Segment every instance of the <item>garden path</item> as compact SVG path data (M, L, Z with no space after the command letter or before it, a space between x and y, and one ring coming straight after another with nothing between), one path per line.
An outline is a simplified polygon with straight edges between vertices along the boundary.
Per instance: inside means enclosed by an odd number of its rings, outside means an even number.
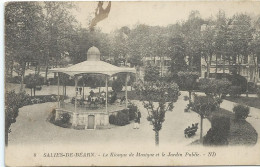
M60 144L58 143L69 144L82 143L84 146L90 143L100 145L109 143L109 145L131 144L138 145L154 145L154 132L152 127L146 119L147 117L147 111L142 106L141 102L137 101L132 101L137 104L142 114L140 129L133 129L133 123L122 127L117 126L110 129L90 130L81 130L69 129L56 126L50 123L46 120L50 113L57 103L46 103L27 106L21 108L16 123L12 124L11 129L12 131L9 136L9 145L17 145L15 144L29 145ZM175 105L174 111L166 113L166 118L161 131L160 132L160 145L165 145L169 146L173 145L184 146L199 138L199 129L196 134L196 135L191 138L186 139L184 136L184 129L194 123L199 122L200 118L195 112L184 113L184 108L188 102L183 100L184 95L187 93L183 91ZM210 122L206 119L204 119L204 135L210 127Z

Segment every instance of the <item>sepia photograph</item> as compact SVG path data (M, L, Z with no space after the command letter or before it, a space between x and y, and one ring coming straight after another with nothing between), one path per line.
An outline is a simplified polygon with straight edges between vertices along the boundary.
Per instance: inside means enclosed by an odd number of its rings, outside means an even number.
M12 1L4 3L4 74L5 166L154 166L159 165L170 166L217 165L260 165L260 51L260 1L228 1Z

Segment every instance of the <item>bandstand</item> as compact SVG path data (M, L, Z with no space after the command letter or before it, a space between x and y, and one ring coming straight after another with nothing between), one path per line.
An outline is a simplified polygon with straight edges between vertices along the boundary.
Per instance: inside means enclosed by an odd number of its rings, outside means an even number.
M61 114L66 113L70 114L70 122L72 125L72 127L81 126L85 126L85 129L94 129L98 126L105 126L109 125L109 115L114 114L118 111L122 110L127 108L127 100L128 102L127 93L127 81L129 73L136 73L135 68L119 67L113 65L100 60L100 53L99 49L93 46L88 50L87 55L87 60L83 62L74 65L66 68L58 68L50 69L51 72L58 73L58 97L60 97L60 84L59 73L63 73L67 74L71 76L75 79L75 97L68 97L74 100L67 101L62 98L58 98L58 106L56 109L55 120L60 119ZM90 74L105 75L105 91L103 101L104 99L104 106L99 107L94 109L90 108L86 97L80 95L78 91L78 82L79 78L86 74ZM125 101L124 105L117 104L108 104L108 80L114 75L119 73L123 73L126 75L125 88Z

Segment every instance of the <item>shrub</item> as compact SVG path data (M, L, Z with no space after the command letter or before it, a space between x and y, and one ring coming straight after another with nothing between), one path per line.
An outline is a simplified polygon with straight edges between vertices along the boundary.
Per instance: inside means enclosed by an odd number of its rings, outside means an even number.
M178 85L179 85L181 90L183 90L191 92L193 90L198 89L198 83L196 81L199 77L199 73L197 72L185 71L181 71L177 73L178 77Z
M232 75L227 75L227 79L231 82L232 86L239 86L241 90L240 89L241 93L245 93L247 89L247 82L246 78L238 74L234 74Z
M239 86L231 86L229 90L229 95L232 97L239 97L240 96L242 92L241 91L241 87Z
M215 129L220 130L223 135L221 136L227 136L230 130L230 119L229 117L221 116L215 116L212 118L211 125L213 129Z
M109 116L109 123L111 124L115 124L116 120L115 122L116 118L116 116L112 114L112 115Z
M257 90L256 84L253 82L248 82L248 92L251 93L255 93Z
M115 115L110 115L109 118L109 123L116 125L123 126L127 124L129 124L129 111L126 109L120 111Z
M15 91L9 91L11 92L6 92L5 97L5 128L6 146L8 143L8 133L10 133L10 127L12 123L16 122L16 118L17 118L19 112L19 108L20 108L26 105L30 104L30 99L29 95L28 95L24 92L19 93L15 93Z
M70 119L70 114L66 113L62 113L64 114L61 114L61 117L60 115L62 122L63 123L66 124L64 123L69 123Z
M71 126L70 119L71 117L69 113L63 113L60 115L60 119L55 121L54 124L61 127L68 128Z
M123 87L123 83L119 80L117 79L113 81L112 84L112 90L116 92L118 92L122 91Z
M12 83L20 84L21 80L21 76L16 76L12 77L7 77L6 80L7 82Z
M129 115L125 114L127 113L119 112L116 116L116 125L123 126L129 123Z
M260 100L260 88L258 88L257 91L257 95Z
M138 110L137 106L135 104L131 103L128 105L129 111L129 121L134 120L136 114Z
M204 145L226 145L228 144L228 140L227 139L229 134L230 128L230 119L229 117L219 116L214 116L211 122L211 127L205 136L203 142Z
M220 98L221 98L225 97L228 93L228 91L231 85L231 81L230 83L227 79L208 79L204 78L206 79L200 79L199 83L199 87L201 91L205 92L206 95L210 95L217 96Z
M156 81L160 78L160 74L159 67L154 65L147 65L146 67L145 65L145 69L144 80L147 81Z
M213 79L203 78L204 79L200 79L199 82L199 89L207 95L212 94L214 89L216 89L216 87L214 83Z
M235 107L234 105L233 111L235 114L235 119L238 120L244 120L248 117L250 110L248 106L240 105L236 105Z

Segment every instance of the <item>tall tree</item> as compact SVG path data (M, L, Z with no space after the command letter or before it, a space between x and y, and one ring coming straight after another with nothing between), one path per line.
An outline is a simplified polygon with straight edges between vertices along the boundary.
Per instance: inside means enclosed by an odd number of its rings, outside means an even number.
M214 22L211 20L210 19L206 25L205 29L201 30L200 40L201 44L200 42L201 47L200 50L201 57L206 63L207 74L206 77L209 78L210 70L210 66L212 63L212 58L216 51L215 47L215 43L214 39L215 37L215 33Z
M7 58L6 61L7 69L9 64L11 64L11 69L13 69L14 62L18 63L18 72L22 79L21 82L21 90L23 90L23 83L26 66L27 62L38 60L39 51L41 47L41 39L37 37L39 37L41 33L42 22L42 9L38 2L10 2L6 5L5 12L5 29L6 53Z
M247 63L248 61L248 56L250 53L249 47L253 37L252 34L253 30L251 24L251 17L245 14L236 14L238 15L234 15L232 19L233 20L232 23L231 35L232 45L234 55L233 60L238 66L238 74L242 73L241 72L241 64L243 63Z
M200 69L200 59L201 55L200 50L200 34L201 26L204 22L204 21L201 17L199 11L191 11L187 21L183 24L182 29L185 38L184 38L186 46L186 56L188 57L188 61L189 69L199 71Z
M45 33L43 40L45 41L44 45L44 49L45 67L45 81L47 80L47 76L48 70L50 65L57 67L57 66L63 52L68 51L67 45L68 46L70 41L71 41L72 36L71 35L74 30L74 27L76 23L76 21L74 17L71 13L70 11L74 6L72 2L43 2L44 21L45 25L45 29L44 33Z

